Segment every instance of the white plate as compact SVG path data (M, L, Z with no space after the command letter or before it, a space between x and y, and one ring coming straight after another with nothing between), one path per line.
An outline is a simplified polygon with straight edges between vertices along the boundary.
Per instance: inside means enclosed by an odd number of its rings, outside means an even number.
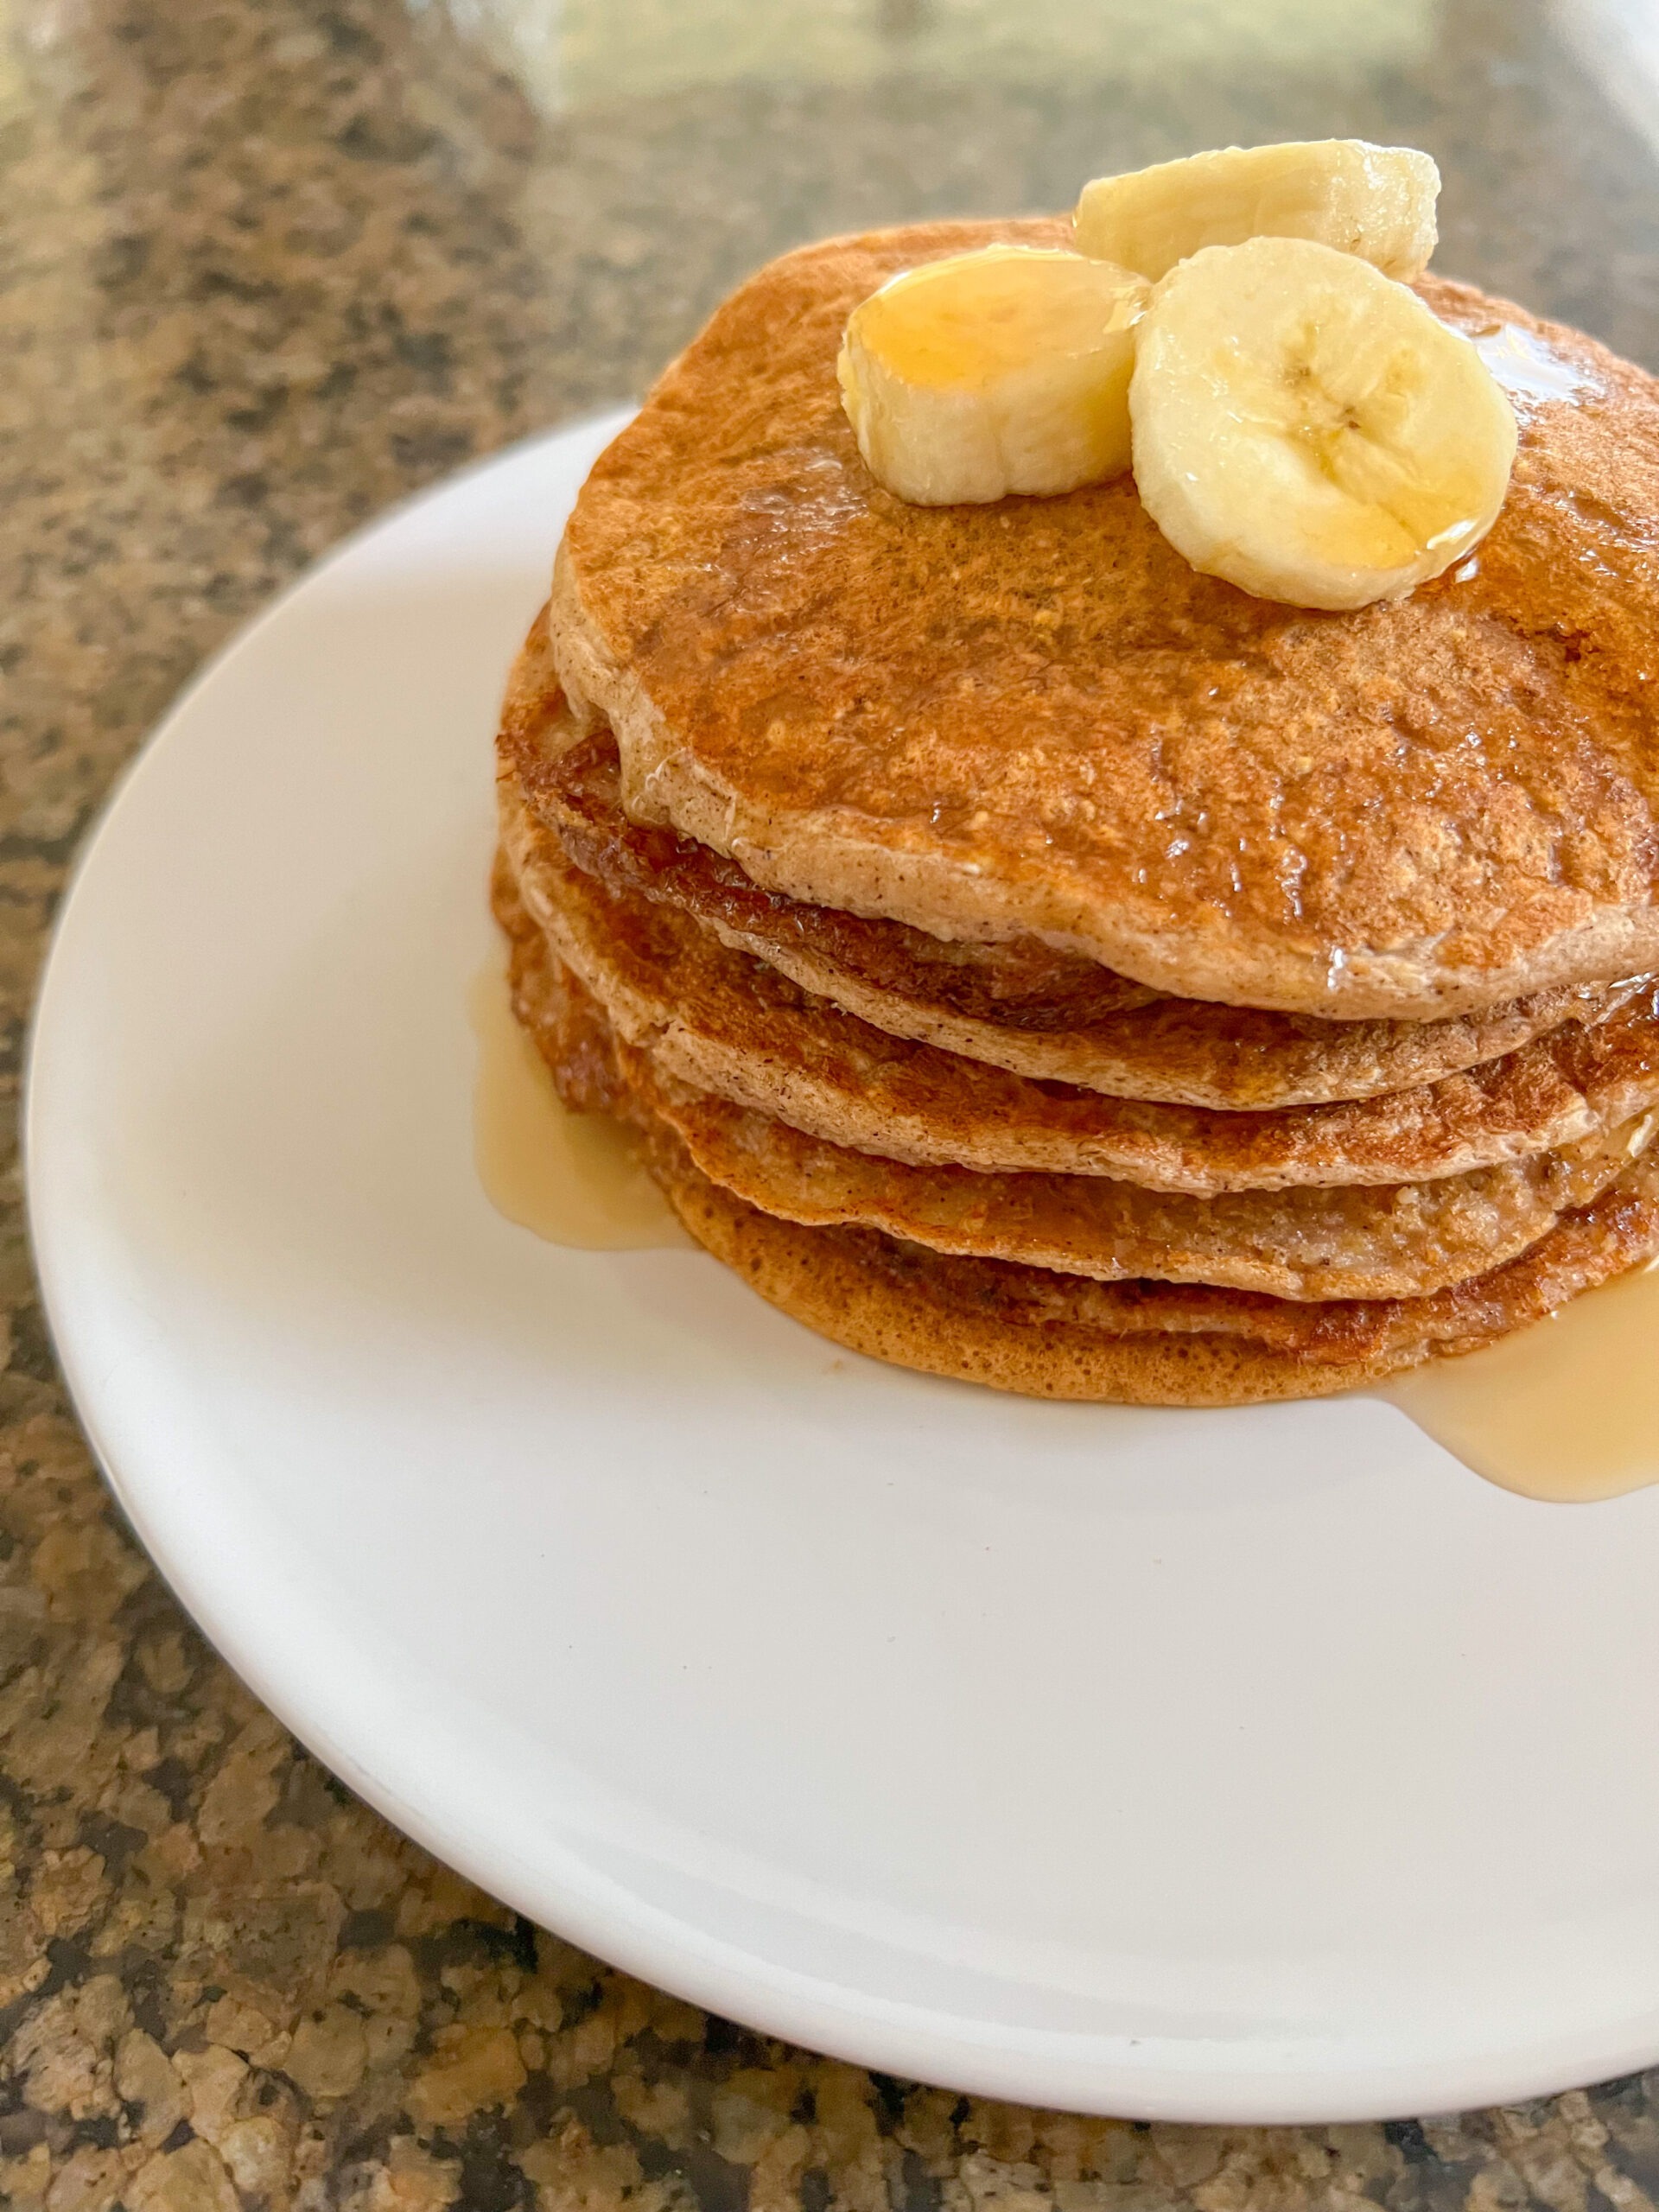
M324 563L210 667L140 757L91 845L60 925L34 1037L28 1120L29 1201L49 1314L77 1404L126 1511L181 1598L256 1692L365 1799L501 1897L617 1963L741 2020L899 2074L1054 2106L1217 2121L1359 2117L1465 2106L1587 2081L1659 2057L1659 1491L1580 1510L1535 1505L1475 1480L1390 1408L1365 1400L1222 1414L1166 1414L1023 1403L838 1355L695 1251L595 1255L547 1247L491 1210L472 1171L467 989L492 944L484 906L494 706L570 499L616 417L516 449L402 509Z

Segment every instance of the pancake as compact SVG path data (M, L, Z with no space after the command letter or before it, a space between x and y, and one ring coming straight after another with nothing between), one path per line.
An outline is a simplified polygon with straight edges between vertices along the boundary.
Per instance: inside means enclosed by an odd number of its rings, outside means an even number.
M933 1047L895 1038L801 990L769 964L721 945L677 909L607 888L569 863L553 837L524 811L509 778L501 784L503 849L526 907L628 1044L648 1052L665 1075L830 1142L914 1165L960 1166L994 1174L1038 1172L1116 1177L1157 1190L1200 1194L1314 1185L1404 1184L1469 1173L1603 1134L1659 1104L1659 986L1651 985L1596 1027L1566 1026L1505 1057L1435 1083L1366 1101L1248 1114L1125 1100L1027 1079Z
M1210 1284L1303 1300L1420 1296L1482 1273L1527 1249L1568 1212L1599 1197L1649 1141L1654 1116L1576 1147L1464 1177L1391 1188L1250 1192L1211 1199L1160 1194L1106 1179L912 1167L808 1138L782 1123L662 1077L647 1056L616 1041L600 1007L556 957L505 887L501 916L512 936L514 1009L556 1068L569 1063L586 1039L587 1097L610 1111L622 1095L672 1131L696 1168L725 1192L774 1217L807 1226L860 1224L943 1253L1008 1259L1102 1281L1149 1279Z
M550 632L567 690L616 732L627 812L733 857L762 889L950 938L1040 940L1172 995L1344 1020L1432 1020L1659 966L1659 768L1650 668L1659 617L1659 385L1585 338L1466 287L1426 276L1415 289L1452 326L1536 353L1574 399L1528 398L1510 497L1478 554L1401 602L1333 616L1260 601L1192 569L1157 531L1128 477L1060 497L931 510L904 505L876 486L858 457L834 379L838 339L849 309L895 270L998 238L1063 244L1069 226L1046 222L925 225L805 248L762 270L721 308L594 468L569 524L556 569Z
M569 976L538 1000L535 1033L566 1102L582 1109L621 1112L644 1131L650 1168L691 1235L777 1306L836 1343L900 1365L1040 1397L1206 1407L1328 1395L1490 1343L1659 1254L1659 1165L1650 1154L1635 1160L1594 1202L1568 1212L1520 1258L1427 1298L1300 1304L1239 1291L1136 1281L1109 1284L997 1259L949 1257L867 1227L810 1227L772 1217L709 1179L673 1128L629 1086L591 1002ZM535 941L505 871L497 877L501 906L521 947Z
M938 940L901 923L857 917L761 891L734 861L671 830L633 824L621 808L620 761L613 735L603 724L582 734L560 690L543 624L537 621L516 664L503 717L502 749L526 801L576 865L609 886L678 906L732 947L763 959L805 989L885 1030L1018 1073L1118 1096L1230 1109L1255 1109L1363 1097L1426 1083L1508 1052L1568 1020L1595 1021L1628 998L1637 985L1565 987L1480 1012L1433 1022L1336 1021L1171 998L1029 937L995 947Z

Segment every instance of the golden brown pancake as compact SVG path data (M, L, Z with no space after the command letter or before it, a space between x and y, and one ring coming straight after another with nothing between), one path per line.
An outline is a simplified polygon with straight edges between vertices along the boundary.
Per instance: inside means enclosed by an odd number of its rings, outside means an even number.
M850 308L896 269L999 238L1059 244L1067 227L1048 222L919 226L806 248L766 267L727 302L597 463L569 520L556 572L550 631L566 689L616 732L627 811L732 856L763 889L952 938L1039 938L1173 995L1344 1019L1433 1019L1659 966L1659 759L1652 694L1659 686L1659 386L1584 337L1463 286L1425 277L1421 296L1454 327L1546 349L1574 399L1527 401L1510 496L1478 555L1401 602L1333 616L1263 601L1192 570L1157 531L1128 477L1062 497L931 510L905 505L876 486L859 459L834 380L840 331Z
M1329 1395L1438 1357L1478 1349L1659 1253L1659 1161L1639 1158L1593 1203L1567 1213L1519 1259L1427 1298L1300 1304L1249 1293L1142 1281L1107 1283L1001 1260L950 1257L865 1227L808 1227L770 1217L703 1175L677 1133L629 1088L590 1002L569 974L527 1012L566 1102L582 1109L624 1112L645 1131L650 1166L691 1234L776 1306L837 1343L901 1365L1039 1396L1195 1406ZM535 939L505 871L497 876L502 912L521 948Z
M828 1141L917 1166L960 1166L994 1174L1038 1172L1116 1177L1158 1190L1205 1194L1312 1185L1398 1185L1468 1173L1603 1134L1659 1103L1659 985L1592 1028L1569 1024L1503 1058L1430 1084L1365 1101L1259 1113L1226 1112L1122 1099L1027 1079L931 1046L898 1039L802 991L770 965L724 946L676 908L607 888L569 863L555 840L519 806L510 778L501 784L504 850L526 907L628 1044L648 1052L666 1075Z
M584 1044L593 1065L605 1068L601 1099L622 1097L672 1130L696 1169L724 1191L771 1215L807 1226L861 1224L944 1253L1014 1260L1097 1280L1191 1281L1304 1300L1420 1296L1480 1274L1523 1252L1567 1212L1596 1198L1648 1144L1654 1116L1571 1148L1462 1177L1393 1188L1249 1192L1208 1199L1153 1192L1113 1179L1035 1174L988 1176L959 1168L909 1166L811 1139L782 1123L663 1077L646 1056L617 1041L598 1005L556 957L504 884L502 913L512 933L514 1010L559 1068Z
M732 947L765 960L796 983L880 1028L1029 1077L1132 1097L1230 1109L1255 1109L1362 1097L1423 1084L1510 1052L1568 1020L1595 1021L1631 995L1637 985L1561 987L1491 1008L1431 1022L1338 1021L1172 998L1029 937L992 946L937 939L899 922L857 917L760 890L734 861L670 830L634 824L622 810L615 739L602 723L582 734L558 686L544 625L538 620L515 666L502 722L503 766L575 864L609 886L678 906Z

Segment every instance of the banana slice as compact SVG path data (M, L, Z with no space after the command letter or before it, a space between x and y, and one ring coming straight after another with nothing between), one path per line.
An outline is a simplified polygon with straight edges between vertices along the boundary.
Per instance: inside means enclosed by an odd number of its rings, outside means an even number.
M854 310L836 365L845 408L865 461L881 485L907 502L927 505L995 501L1008 493L1056 494L1120 473L1129 465L1128 385L1134 361L1134 330L1151 289L1143 279L1100 260L1058 251L999 245L921 265L891 280Z
M1160 283L1140 327L1130 397L1135 474L1142 501L1164 534L1192 566L1261 597L1319 609L1350 609L1402 594L1461 558L1489 530L1504 499L1517 437L1510 403L1468 340L1442 325L1410 291L1355 257L1310 241L1261 237L1242 245L1205 248Z
M1259 235L1313 239L1367 261L1389 276L1412 282L1427 264L1437 242L1436 207L1440 179L1433 159L1414 149L1376 146L1363 141L1336 139L1213 151L1093 181L1083 189L1075 220L1078 249L1157 280L1180 261L1209 245L1237 245Z

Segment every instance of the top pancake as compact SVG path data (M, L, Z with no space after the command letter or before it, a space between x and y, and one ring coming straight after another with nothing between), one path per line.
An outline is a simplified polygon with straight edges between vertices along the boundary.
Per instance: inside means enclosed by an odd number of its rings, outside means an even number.
M893 920L861 918L759 889L734 861L667 828L632 823L621 807L615 739L601 721L581 736L552 671L543 608L512 671L498 741L501 772L575 864L616 892L636 892L684 911L726 945L761 959L802 988L886 1031L1039 1080L1059 1081L1120 1096L1246 1110L1364 1097L1425 1084L1514 1051L1571 1020L1591 1025L1637 995L1643 982L1565 987L1439 1021L1336 1020L1171 997L1132 982L1092 960L1055 951L1031 935L993 944L948 942Z
M550 632L565 685L616 730L628 811L728 853L763 887L957 938L1038 935L1160 991L1331 1018L1438 1018L1557 985L1608 980L1659 963L1659 385L1590 340L1465 287L1425 278L1417 289L1445 320L1471 333L1510 333L1503 350L1573 398L1516 397L1522 436L1508 502L1477 556L1400 604L1331 615L1265 602L1192 570L1156 531L1127 477L1060 498L932 510L904 505L869 478L839 404L834 359L850 308L898 268L1000 238L1064 243L1065 223L922 226L806 248L766 268L723 306L596 465L570 518L556 575Z

